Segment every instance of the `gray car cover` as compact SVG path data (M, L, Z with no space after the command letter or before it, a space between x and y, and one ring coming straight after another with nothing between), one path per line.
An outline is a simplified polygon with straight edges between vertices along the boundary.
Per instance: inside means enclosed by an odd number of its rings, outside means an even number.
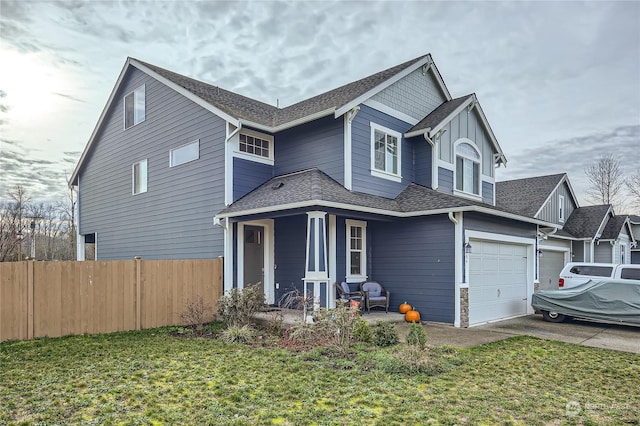
M593 280L567 290L556 290L542 291L532 294L532 306L535 310L561 313L567 316L618 322L623 322L640 325L640 281L632 280L609 280L597 281Z

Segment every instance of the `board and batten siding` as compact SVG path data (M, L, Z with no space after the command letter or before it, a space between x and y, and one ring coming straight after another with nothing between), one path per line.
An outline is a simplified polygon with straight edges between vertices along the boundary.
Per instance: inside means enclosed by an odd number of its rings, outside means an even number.
M566 182L563 182L552 194L540 211L538 218L553 223L561 224L565 223L576 208L576 205ZM561 222L559 218L559 204L561 195L564 196L565 211L564 216L564 222Z
M417 120L421 120L435 109L446 100L439 87L432 73L430 72L423 74L421 67L401 79L372 97L372 100L378 102L395 110L410 116Z
M394 198L414 180L413 165L413 146L405 138L401 136L401 158L400 171L402 178L402 182L396 182L371 175L371 122L403 134L412 127L412 125L362 104L358 113L352 123L352 187L354 191L390 198Z
M372 270L368 271L370 279L379 281L385 288L391 292L390 309L395 311L400 304L407 301L419 311L423 320L453 323L455 314L454 226L445 214L423 218L407 219L390 222L369 222L370 234L368 244L372 247L371 254Z
M273 166L241 158L233 158L233 201L235 201L247 194L273 177Z
M344 134L344 120L340 117L336 119L330 116L274 134L274 170L276 176L316 167L338 182L344 185L344 150L343 146Z
M97 233L98 258L102 260L115 259L129 259L138 255L148 259L164 259L213 258L223 254L223 233L221 228L213 225L213 216L224 208L224 156L225 122L221 119L142 72L132 67L127 73L104 120L96 141L79 174L79 230L81 234ZM123 96L145 83L146 120L126 130L123 124ZM199 159L174 167L169 164L170 150L199 139ZM132 164L145 159L148 161L148 188L146 193L132 195Z
M461 138L467 138L475 143L482 157L482 161L481 174L489 177L494 177L494 160L493 155L495 151L475 109L470 112L466 108L457 115L444 127L447 131L440 137L440 154L439 159L450 164L454 164L454 143Z

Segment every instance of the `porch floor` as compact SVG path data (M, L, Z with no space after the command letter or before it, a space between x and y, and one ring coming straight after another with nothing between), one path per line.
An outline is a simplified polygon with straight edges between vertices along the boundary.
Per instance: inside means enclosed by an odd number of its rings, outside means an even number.
M302 310L281 309L276 308L270 311L255 313L254 318L260 322L266 322L273 321L282 312L283 324L289 326L298 324L303 321L303 314ZM387 322L394 323L405 322L404 315L397 312L389 312L387 313L381 310L372 310L371 313L365 313L360 316L371 325L374 325L379 322Z

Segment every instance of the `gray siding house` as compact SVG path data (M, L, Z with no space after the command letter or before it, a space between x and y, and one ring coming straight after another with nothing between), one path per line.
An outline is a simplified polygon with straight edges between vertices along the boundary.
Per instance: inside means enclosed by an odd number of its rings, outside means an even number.
M225 257L224 284L226 290L261 281L268 302L276 305L285 293L295 288L312 295L319 306L335 306L334 282L345 282L354 288L367 279L380 281L391 293L391 306L407 301L420 310L423 319L468 326L531 313L530 301L538 275L536 259L541 237L558 228L557 206L533 212L497 204L495 169L507 161L475 94L452 98L430 54L425 55L281 109L129 57L71 178L78 191L79 259L84 257L85 243L95 243L97 259ZM568 186L556 185L555 192L565 194L566 218L574 208Z

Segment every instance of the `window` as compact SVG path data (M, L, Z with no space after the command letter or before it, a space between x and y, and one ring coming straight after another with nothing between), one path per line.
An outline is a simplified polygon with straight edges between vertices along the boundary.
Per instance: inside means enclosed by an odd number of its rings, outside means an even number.
M265 158L271 158L271 149L269 140L260 138L256 136L247 134L242 132L239 136L239 151L245 153L258 156Z
M613 269L612 267L594 266L588 265L578 265L570 268L570 273L578 275L598 276L603 277L610 277L612 273Z
M350 220L346 220L347 252L346 266L347 268L346 275L347 281L358 282L365 280L367 278L366 271L366 222Z
M372 175L389 179L400 182L401 148L401 134L371 122L371 167Z
M142 85L134 90L134 91L125 96L124 101L124 105L125 111L124 115L125 119L125 130L145 120L145 85Z
M456 190L476 195L480 195L480 155L476 149L469 143L459 143L456 148Z
M559 220L560 222L564 222L565 218L565 198L563 195L559 195L559 209L558 214Z
M188 162L193 161L199 158L199 140L190 143L174 149L170 150L170 167L172 167L183 164Z
M133 195L147 192L147 182L148 178L147 173L147 161L146 159L139 162L133 164L132 169L132 177Z
M621 269L621 279L627 279L640 280L640 268L628 267Z

